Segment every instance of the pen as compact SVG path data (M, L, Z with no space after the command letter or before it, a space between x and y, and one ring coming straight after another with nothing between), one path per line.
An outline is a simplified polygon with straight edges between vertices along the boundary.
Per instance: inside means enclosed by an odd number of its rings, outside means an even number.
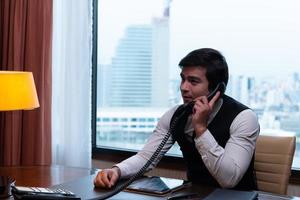
M167 200L175 200L186 199L190 199L194 198L199 197L197 193L190 193L188 194L183 194L170 197L167 198Z

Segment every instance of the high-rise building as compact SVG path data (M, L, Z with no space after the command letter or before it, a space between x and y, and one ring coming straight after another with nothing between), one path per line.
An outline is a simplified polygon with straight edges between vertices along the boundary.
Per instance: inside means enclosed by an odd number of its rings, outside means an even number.
M119 42L115 55L112 60L111 69L110 87L108 90L110 95L108 95L107 104L112 107L168 107L169 71L169 26L168 18L155 18L150 25L132 25L127 28L124 37Z
M116 50L115 56L112 59L111 87L108 104L113 107L137 107L150 106L151 102L151 85L152 51L152 27L149 25L132 25L126 29L124 37L120 40Z
M162 18L157 18L153 19L152 24L153 29L152 42L152 80L151 84L152 88L151 93L152 97L151 104L152 107L170 107L169 94L170 81L169 78L169 22L169 18L164 17Z

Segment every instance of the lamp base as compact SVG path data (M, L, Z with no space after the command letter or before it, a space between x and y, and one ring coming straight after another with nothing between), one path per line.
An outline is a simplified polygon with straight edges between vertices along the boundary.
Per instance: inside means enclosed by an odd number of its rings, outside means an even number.
M6 176L0 176L0 199L3 199L11 196L11 186L15 184L15 180L13 178Z

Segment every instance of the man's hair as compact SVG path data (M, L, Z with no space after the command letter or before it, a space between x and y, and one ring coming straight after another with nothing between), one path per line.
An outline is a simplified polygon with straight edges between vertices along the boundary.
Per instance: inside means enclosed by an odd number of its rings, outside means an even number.
M228 82L228 66L224 57L219 51L209 48L200 48L202 49L198 49L191 52L182 59L179 63L180 68L190 67L194 66L198 67L202 67L206 69L206 77L209 83L208 87L209 91L213 90L217 87L218 83L224 82L226 86Z

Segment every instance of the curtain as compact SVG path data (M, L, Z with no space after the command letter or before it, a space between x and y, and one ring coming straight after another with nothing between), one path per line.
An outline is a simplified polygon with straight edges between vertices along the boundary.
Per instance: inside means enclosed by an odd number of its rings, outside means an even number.
M0 112L0 166L28 165L47 165L51 164L51 88L51 79L52 35L52 0L0 0L0 70L25 71L32 71L34 77L40 105L37 109L29 111L20 111Z
M52 136L53 140L52 147L52 156L53 164L57 164L78 167L91 167L91 81L92 31L92 0L53 0L53 60L52 71L53 75L52 118Z

